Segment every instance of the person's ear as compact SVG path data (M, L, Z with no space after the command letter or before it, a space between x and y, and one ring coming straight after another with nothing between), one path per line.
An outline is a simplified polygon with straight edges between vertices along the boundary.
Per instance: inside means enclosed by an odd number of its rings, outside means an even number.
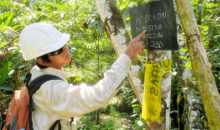
M42 58L38 58L37 61L38 64L45 66L49 66L49 63L45 62Z

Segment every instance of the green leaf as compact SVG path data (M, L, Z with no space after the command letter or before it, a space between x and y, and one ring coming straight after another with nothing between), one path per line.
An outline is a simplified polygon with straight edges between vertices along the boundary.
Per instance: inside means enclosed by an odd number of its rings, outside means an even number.
M188 62L184 65L186 68L190 68L191 69L192 68L191 63L190 61L186 61Z
M10 13L10 14L7 19L5 23L3 24L6 26L10 25L13 19L14 13Z
M205 5L207 6L205 7L210 8L215 7L217 5L214 3L210 3Z
M12 62L9 61L6 63L1 67L0 68L0 85L2 85L5 81L7 78L8 73L10 70L10 69Z
M96 26L98 26L98 30L99 34L101 34L105 31L104 30L102 23L100 23Z
M132 105L132 108L137 107L139 107L139 104L136 104Z
M220 37L220 35L215 35L214 38L215 39Z
M201 27L201 30L206 31L210 30L209 29L209 27L207 26L198 25L200 29Z
M13 91L13 89L14 88L10 87L3 85L4 86L0 86L0 90Z
M188 60L187 59L187 57L185 56L179 56L179 58L184 59Z

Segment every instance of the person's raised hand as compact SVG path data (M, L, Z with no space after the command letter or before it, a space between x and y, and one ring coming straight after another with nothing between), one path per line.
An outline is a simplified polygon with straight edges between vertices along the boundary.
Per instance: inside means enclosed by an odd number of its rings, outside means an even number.
M126 50L125 53L126 54L132 59L133 59L138 55L136 54L141 54L143 52L144 48L144 42L140 41L139 41L146 33L146 31L144 31L141 33L136 37L130 41Z

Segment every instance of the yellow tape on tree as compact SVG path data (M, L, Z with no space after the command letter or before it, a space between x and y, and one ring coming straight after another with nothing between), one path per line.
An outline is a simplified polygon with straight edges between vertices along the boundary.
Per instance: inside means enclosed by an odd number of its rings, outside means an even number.
M150 122L160 121L161 103L161 99L160 82L162 77L165 73L169 73L171 70L172 60L171 58L164 61L162 61L158 64L146 64L145 72L144 91L143 101L142 110L142 118L146 120L150 125L152 123Z

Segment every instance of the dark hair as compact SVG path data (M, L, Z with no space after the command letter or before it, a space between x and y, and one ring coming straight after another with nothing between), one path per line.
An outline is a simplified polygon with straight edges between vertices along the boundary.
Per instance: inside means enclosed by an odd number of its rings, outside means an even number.
M49 58L49 55L46 54L46 55L41 56L36 59L42 58L41 59L44 61L42 62L50 63L51 62ZM46 66L42 65L37 62L36 65L41 69L48 68L48 66Z
M62 53L63 49L63 47L61 47L61 48L57 50L46 54L37 58L37 59L40 58L44 61L42 62L49 63L51 62L49 58L49 56L57 55L61 53ZM47 66L42 65L37 62L36 65L41 69L47 68Z

